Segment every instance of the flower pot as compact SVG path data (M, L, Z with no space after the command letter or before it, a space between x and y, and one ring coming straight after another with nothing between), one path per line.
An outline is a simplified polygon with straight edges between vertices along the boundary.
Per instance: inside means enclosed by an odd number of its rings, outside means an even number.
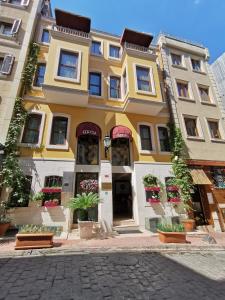
M191 219L184 219L186 220L182 220L182 224L184 225L185 231L186 232L190 232L194 231L195 227L195 220Z
M151 204L155 204L160 203L160 200L155 198L148 198L148 202Z
M0 223L0 236L3 236L6 232L10 226L10 223Z
M80 239L89 239L93 238L93 228L94 222L92 221L82 221L78 220L78 227L79 231Z
M20 233L16 235L16 241L15 250L35 249L42 248L52 248L53 246L53 233L26 233L20 234Z
M159 236L159 240L163 243L186 243L186 233L184 232L165 232L158 230L157 229Z
M58 206L58 203L53 202L49 201L46 201L44 204L45 207L54 207Z
M179 190L179 188L178 187L174 185L175 186L167 186L166 189L168 192L173 192L174 191L175 192Z
M168 202L173 203L180 203L181 201L179 197L172 197L174 198L169 198Z
M160 187L154 186L152 187L145 187L145 191L159 192L160 192Z

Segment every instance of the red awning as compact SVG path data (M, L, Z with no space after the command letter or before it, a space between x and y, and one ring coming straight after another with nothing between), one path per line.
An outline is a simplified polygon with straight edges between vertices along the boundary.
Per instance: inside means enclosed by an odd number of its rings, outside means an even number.
M100 138L101 138L101 130L99 126L91 122L85 122L80 124L79 124L76 131L76 136L78 137L84 135L89 135L96 136Z
M132 133L130 129L124 126L120 125L119 126L115 126L111 131L111 139L124 138L130 139L131 141L132 137Z

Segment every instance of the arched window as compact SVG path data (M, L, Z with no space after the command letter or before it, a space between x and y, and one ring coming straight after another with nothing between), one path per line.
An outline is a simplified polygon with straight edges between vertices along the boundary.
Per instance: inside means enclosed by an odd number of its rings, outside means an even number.
M111 131L112 147L112 165L115 166L129 166L130 164L130 141L132 137L132 134L130 129L124 126L115 126Z
M96 124L89 122L85 122L80 124L77 128L77 133L76 131L77 139L77 164L84 165L95 165L99 164L99 139L101 136L101 130Z

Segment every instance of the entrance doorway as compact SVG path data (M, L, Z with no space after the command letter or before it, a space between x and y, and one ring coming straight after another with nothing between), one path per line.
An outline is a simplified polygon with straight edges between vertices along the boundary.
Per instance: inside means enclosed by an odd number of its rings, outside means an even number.
M194 218L197 226L208 225L207 218L207 217L205 214L205 212L203 204L203 192L200 186L199 185L195 185L194 188L194 192L192 195L192 201Z
M113 219L116 220L123 220L132 219L133 217L133 206L132 195L131 178L131 174L127 174L121 173L123 174L115 173L117 174L112 174L113 196Z

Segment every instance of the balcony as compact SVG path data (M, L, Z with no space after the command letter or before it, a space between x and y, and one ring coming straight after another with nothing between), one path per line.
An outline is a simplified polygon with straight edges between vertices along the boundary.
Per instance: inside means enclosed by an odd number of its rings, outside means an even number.
M61 26L57 25L53 25L53 31L57 32L61 34L65 34L77 37L88 39L90 38L90 34L89 33L77 30L68 28Z

